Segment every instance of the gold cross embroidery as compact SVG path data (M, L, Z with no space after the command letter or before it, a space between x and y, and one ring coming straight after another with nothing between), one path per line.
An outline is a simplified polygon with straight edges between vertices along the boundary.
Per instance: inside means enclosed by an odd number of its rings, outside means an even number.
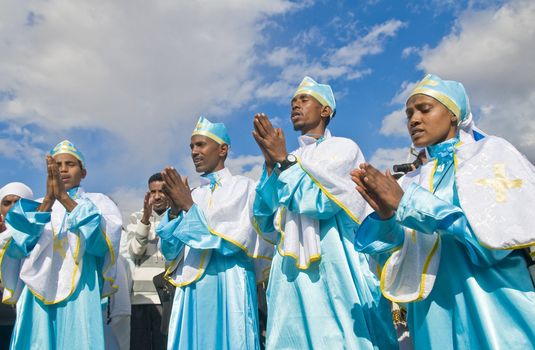
M56 252L64 259L66 258L66 254L65 245L67 242L67 236L65 236L61 239L57 239L57 236L54 236L53 250Z
M505 173L505 164L500 163L494 165L494 172L495 178L487 179L481 179L476 181L476 184L492 187L496 192L496 202L507 202L507 190L514 188L520 188L523 182L521 179L507 180Z

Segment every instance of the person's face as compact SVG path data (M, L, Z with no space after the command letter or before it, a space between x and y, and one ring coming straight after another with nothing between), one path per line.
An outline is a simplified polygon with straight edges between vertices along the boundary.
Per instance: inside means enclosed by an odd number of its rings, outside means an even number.
M149 184L150 200L153 206L153 210L159 213L163 212L168 208L169 204L168 198L162 190L164 182L162 181L154 181Z
M53 157L59 169L61 179L63 182L66 190L76 187L80 185L81 181L86 175L86 170L82 168L81 163L78 159L73 156L69 154L59 154Z
M205 136L199 135L193 135L191 138L191 142L190 146L192 159L197 172L202 173L211 173L220 170L224 167L224 160L227 154L228 149L228 145L224 144L221 145L215 141Z
M319 103L313 96L306 94L298 94L291 101L291 119L295 131L301 131L302 134L306 134L314 130L323 129L325 125L322 125L322 118L329 117L330 108L326 108Z
M425 147L437 144L449 139L455 137L457 129L457 117L452 114L442 103L431 97L422 94L418 94L413 96L408 100L406 105L407 125L409 133L415 147Z
M0 213L4 219L6 217L7 213L10 209L20 198L19 196L15 195L7 195L2 198L2 199L0 203Z

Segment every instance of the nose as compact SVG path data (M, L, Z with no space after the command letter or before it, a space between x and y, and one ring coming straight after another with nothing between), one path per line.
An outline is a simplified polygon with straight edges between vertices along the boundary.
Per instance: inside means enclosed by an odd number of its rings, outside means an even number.
M415 113L414 112L410 118L409 117L408 124L410 128L411 126L411 128L420 124L421 122L421 118L420 113L416 112Z
M61 163L58 167L59 167L59 171L62 173L67 172L68 170L68 168L66 164Z

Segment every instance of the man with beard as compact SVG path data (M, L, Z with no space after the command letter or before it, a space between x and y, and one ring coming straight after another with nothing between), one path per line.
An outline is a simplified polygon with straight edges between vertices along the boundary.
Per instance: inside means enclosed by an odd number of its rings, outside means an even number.
M251 179L241 176L232 175L224 165L229 151L230 139L223 123L212 123L201 116L191 136L191 155L197 172L201 174L201 185L191 191L187 183L174 168L166 167L162 173L164 180L164 191L170 200L171 208L164 217L157 231L161 239L161 249L167 260L172 261L167 273L170 280L177 288L175 294L169 330L168 349L216 349L220 350L259 349L256 281L264 280L270 265L273 252L273 245L265 240L253 216L253 206L255 195L255 184Z
M378 280L370 270L367 257L355 251L352 243L355 230L365 216L366 202L355 191L349 175L352 166L363 162L364 158L358 146L352 140L332 136L327 127L336 111L335 99L330 86L317 83L306 76L297 89L291 102L291 120L295 130L301 133L298 149L288 154L284 136L280 128L274 128L265 114L255 114L253 135L265 157L265 167L257 189L258 196L255 206L255 216L275 219L275 229L281 234L277 239L277 251L274 257L267 291L268 309L267 336L266 349L398 349L388 302L381 297Z

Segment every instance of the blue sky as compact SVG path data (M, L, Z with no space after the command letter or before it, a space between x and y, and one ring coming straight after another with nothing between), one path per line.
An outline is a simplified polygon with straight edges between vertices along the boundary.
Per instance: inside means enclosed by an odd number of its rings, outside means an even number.
M359 144L367 159L382 168L405 160L410 143L404 126L403 104L408 91L427 72L463 82L468 91L477 125L489 133L505 137L516 146L533 162L535 157L535 3L531 1L455 1L447 0L417 1L327 1L243 0L195 1L30 1L0 0L0 163L0 185L13 181L23 181L32 187L37 195L43 195L45 180L44 154L59 141L68 138L81 148L87 158L88 176L84 183L86 190L108 193L119 203L124 213L141 208L147 177L168 164L191 177L195 176L189 155L189 136L199 115L226 123L233 142L227 166L235 173L257 177L263 160L251 136L253 114L257 112L267 113L285 132L289 149L295 148L297 136L289 120L289 103L292 93L305 75L332 85L337 101L337 114L329 126L333 134L353 139Z

